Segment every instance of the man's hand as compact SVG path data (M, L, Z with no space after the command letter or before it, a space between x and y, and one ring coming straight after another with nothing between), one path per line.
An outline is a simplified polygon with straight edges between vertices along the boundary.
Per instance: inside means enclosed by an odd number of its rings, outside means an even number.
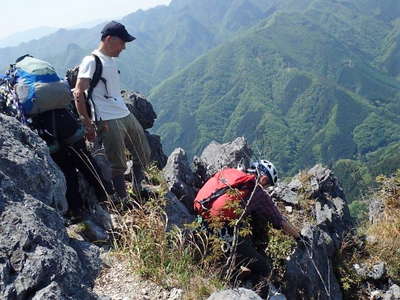
M90 123L84 124L85 128L85 135L86 139L90 142L94 142L96 135L96 130L94 125L91 121Z
M299 230L292 225L286 218L283 218L282 225L283 231L287 234L295 238L296 239L300 238L301 235Z
M96 132L95 127L89 116L86 106L85 92L89 87L90 83L90 79L80 78L77 81L76 86L74 90L74 95L76 108L80 116L80 118L85 128L85 135L88 141L93 142L96 136Z

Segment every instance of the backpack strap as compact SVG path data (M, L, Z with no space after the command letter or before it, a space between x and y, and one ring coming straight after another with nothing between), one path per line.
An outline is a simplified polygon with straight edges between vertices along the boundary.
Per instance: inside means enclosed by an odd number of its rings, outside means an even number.
M87 94L87 110L89 114L93 119L94 121L98 121L96 111L95 104L92 98L93 91L94 89L98 84L101 79L104 82L107 93L108 93L107 88L106 81L102 76L103 71L103 67L102 63L100 59L97 55L93 54L92 55L95 59L95 69Z
M225 187L220 189L219 189L214 192L208 197L198 202L205 211L209 210L209 205L221 196L225 194L230 187L228 186Z
M240 190L248 187L248 182L243 182L243 183L233 186L226 186L217 190L214 192L208 197L200 201L198 201L202 208L206 211L208 211L211 203L212 203L217 199L223 195L229 190L233 188L239 189Z
M93 91L101 79L106 85L106 82L104 78L102 78L103 67L102 63L100 59L97 55L93 54L92 55L95 59L95 69L92 80L91 79L90 85L88 91L88 99L91 99L92 97Z

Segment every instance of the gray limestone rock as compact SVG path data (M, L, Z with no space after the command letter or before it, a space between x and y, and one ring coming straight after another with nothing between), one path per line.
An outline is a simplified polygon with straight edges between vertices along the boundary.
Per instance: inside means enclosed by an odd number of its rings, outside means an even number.
M152 105L145 97L137 93L129 91L122 90L122 95L129 109L135 116L144 129L148 129L153 127L154 122L157 117Z
M161 169L164 167L167 161L167 157L164 153L161 145L160 136L151 134L145 130L152 128L157 117L152 105L144 96L134 92L122 90L122 95L128 108L133 114L142 126L148 139L149 144L151 149L151 155L150 160L156 162L158 168Z
M302 235L306 237L306 241L299 244L296 250L287 263L286 281L289 287L283 293L290 299L298 299L301 293L306 299L343 299L342 293L333 268L333 258L344 236L352 228L352 222L344 195L332 171L319 165L317 165L307 172L297 175L287 184L281 183L274 189L273 196L275 200L294 205L294 211L303 209L297 200L300 196L309 199L309 203L314 203L314 209L309 210L316 214L308 217L316 220L316 225L307 225L302 230Z
M279 200L292 205L298 205L299 203L298 195L297 190L293 189L287 185L278 184L274 189L275 198L279 198Z
M316 214L317 224L321 224L325 222L332 222L333 210L326 204L323 205L319 202L317 202L316 205Z
M195 168L196 166L195 172L204 182L214 175L217 172L223 168L230 167L235 168L241 165L245 168L249 167L250 160L252 153L251 149L248 146L247 142L244 137L240 137L229 143L221 144L214 141L209 144L203 151L200 158L195 158L194 162Z
M369 220L371 223L375 223L381 219L384 209L384 204L382 200L382 199L377 198L373 198L369 200L369 205L368 210L369 216Z
M351 217L345 196L341 187L339 186L338 181L331 170L323 167L320 165L316 165L305 174L296 176L289 185L296 186L298 191L300 191L309 198L315 200L315 216L318 225L319 225L329 234L330 234L335 243L335 246L338 247L343 236L353 225L353 221Z
M176 226L183 229L183 225L186 224L192 223L194 220L194 215L190 214L188 210L183 203L179 201L175 195L171 192L169 192L166 196L167 203L166 208L166 212L168 219L167 226L167 230L171 230L173 226Z
M190 167L184 150L180 148L176 148L171 154L164 169L163 170L164 176L168 184L170 190L180 201L184 203L191 213L193 210L193 202L196 195L196 191L194 187L198 185L198 180L192 171Z
M47 147L38 136L14 119L0 114L0 181L0 299L96 299L90 291L90 287L101 266L100 262L95 262L96 252L91 250L88 256L92 260L86 259L82 252L87 252L81 244L73 243L68 236L64 226L64 221L59 213L66 211L65 186L65 181L61 172L50 158Z
M400 299L400 286L399 286L395 284L393 284L390 288L390 291L393 295L395 300L396 299Z
M25 193L51 206L56 209L61 213L66 213L68 206L65 196L66 188L65 179L62 173L58 167L49 156L48 148L42 139L27 127L23 125L14 118L0 114L0 174L1 178L0 183L0 190L7 190L9 194L3 193L4 201L7 201L7 195L16 196Z
M168 298L168 300L178 300L182 299L183 291L182 289L173 288L170 292Z
M397 285L395 284L394 283L384 295L383 299L386 300L396 300L400 299L400 287Z
M366 278L368 272L366 267L362 265L356 264L354 264L353 267L355 270L358 276L359 275L361 277Z
M316 227L303 228L302 234L308 238L303 245L299 246L287 262L286 275L285 281L288 282L288 287L284 292L288 299L343 299L342 293L334 272L332 260L335 252L335 246L329 234Z
M151 153L150 160L153 162L155 162L158 168L161 169L165 167L168 158L163 151L161 141L161 139L159 135L151 134L149 132L145 131L145 133L148 139L149 144L151 149Z
M262 298L256 294L256 293L251 290L243 288L240 288L236 289L230 289L217 292L212 294L207 300L228 300L226 299L233 300L262 300Z
M95 280L92 272L88 272L88 268L96 269L97 274L101 265L90 266L82 262L77 252L78 248L74 248L66 233L62 218L51 208L37 199L27 196L21 198L17 196L18 200L14 202L10 199L6 204L5 208L0 217L0 225L2 229L0 236L0 245L1 253L0 263L2 271L0 277L1 282L0 289L0 299L26 299L32 297L40 300L40 295L54 294L54 297L62 295L65 299L69 297L75 299L89 299L93 298L82 278L87 278L89 282Z
M384 296L384 291L379 289L377 289L370 292L370 298L371 300L375 300L382 299Z
M87 218L82 222L82 226L84 227L81 233L84 237L86 241L97 243L103 242L103 243L109 240L109 236L107 232L104 230L105 229L94 222L94 221L89 218Z
M339 186L337 178L335 177L333 173L330 169L326 168L319 164L310 169L307 173L310 178L310 184L312 193L314 197L318 197L322 194L327 193L332 197L339 197L344 199L343 189Z
M385 275L386 271L385 263L383 262L378 263L380 264L375 264L368 273L368 275L367 276L372 279L377 280L381 279Z
M372 266L368 266L364 264L358 265L360 264L356 264L355 263L354 268L357 274L363 278L368 279L375 280L379 280L383 278L385 276L386 272L386 267L384 261L379 263Z
M31 299L36 300L40 300L44 299L49 300L60 300L58 299L65 300L70 299L67 295L62 292L62 288L60 286L57 282L52 282L47 286L36 293L34 297Z

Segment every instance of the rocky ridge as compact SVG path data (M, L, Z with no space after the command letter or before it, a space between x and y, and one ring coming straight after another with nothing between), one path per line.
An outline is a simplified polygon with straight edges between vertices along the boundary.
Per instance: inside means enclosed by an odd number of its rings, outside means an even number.
M102 285L99 275L103 265L100 255L103 250L89 241L98 240L100 236L71 237L66 230L62 216L68 207L65 198L65 184L62 174L50 157L46 146L36 134L13 118L0 114L0 126L2 134L0 138L0 233L0 297L6 299L99 299L92 289L95 283ZM307 240L306 245L298 245L287 260L282 292L289 299L343 299L343 295L335 269L335 256L346 235L350 233L353 226L344 194L331 170L318 165L297 175L288 183L283 182L270 191L278 206L292 222L298 226ZM180 226L194 219L190 211L194 195L202 184L217 170L224 167L248 166L251 153L244 138L239 138L232 142L222 145L214 142L199 156L190 164L183 149L178 149L171 154L163 171L170 189L167 210L170 228L174 225ZM377 284L381 299L398 299L400 289L386 277L384 264L380 263L371 267L360 264L356 269L371 284ZM98 228L100 233L107 233L107 222L111 222L112 216L98 208L98 212L89 218ZM167 293L160 299L168 299L176 294ZM370 295L374 292L378 296L377 289L371 290ZM252 299L253 295L248 297L236 299ZM98 287L95 292L105 291ZM127 285L132 285L132 281L127 281ZM136 293L128 288L128 293ZM160 295L166 291L160 290Z
M113 225L113 217L98 204L93 191L81 177L80 187L89 212L81 225L67 227L63 216L69 208L65 197L66 185L63 174L50 157L47 146L35 132L12 117L0 113L0 182L0 299L99 299L92 291L95 280L98 276L103 265L100 255L104 250L91 242L109 241L109 233ZM138 94L125 92L124 96L131 110L146 129L151 128L156 116L150 103ZM152 159L161 167L165 165L166 157L162 150L159 137L146 132L152 146ZM107 174L109 167L102 150L94 148L94 157L102 168L103 174ZM171 203L175 200L171 194ZM6 111L12 115L13 111ZM171 214L176 211L171 209Z
M65 198L65 183L62 175L50 157L45 143L31 131L13 118L0 114L1 133L0 142L0 228L0 299L97 299L91 291L92 282L100 270L99 249L88 242L72 240L68 237L61 214L66 210L67 206Z
M288 182L281 182L269 191L277 205L286 217L300 229L307 242L298 244L293 253L287 258L284 281L280 286L287 299L345 299L337 272L337 254L349 237L353 236L354 223L350 215L346 199L342 189L332 171L320 165L316 165L309 170L301 172ZM213 142L204 150L200 157L195 157L190 164L183 149L176 149L170 156L164 171L170 190L191 210L193 197L204 182L218 170L224 167L236 167L247 168L251 152L244 138L239 138L232 142L224 144ZM385 273L385 263L381 262L373 266L360 266L356 264L352 267L364 280L364 295L368 295L375 299L399 299L398 288ZM382 211L382 203L376 200L371 203L371 220L377 219ZM244 295L235 291L233 299L253 299L251 294ZM220 299L218 294L208 299Z

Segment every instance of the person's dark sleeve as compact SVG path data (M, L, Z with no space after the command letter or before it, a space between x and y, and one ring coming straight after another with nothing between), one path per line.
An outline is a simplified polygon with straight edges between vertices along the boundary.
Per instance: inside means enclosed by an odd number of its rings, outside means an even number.
M252 197L249 199L250 203L248 207L248 213L254 215L258 217L264 217L272 224L274 228L278 229L282 229L283 218L280 212L270 197L261 187L257 187Z

